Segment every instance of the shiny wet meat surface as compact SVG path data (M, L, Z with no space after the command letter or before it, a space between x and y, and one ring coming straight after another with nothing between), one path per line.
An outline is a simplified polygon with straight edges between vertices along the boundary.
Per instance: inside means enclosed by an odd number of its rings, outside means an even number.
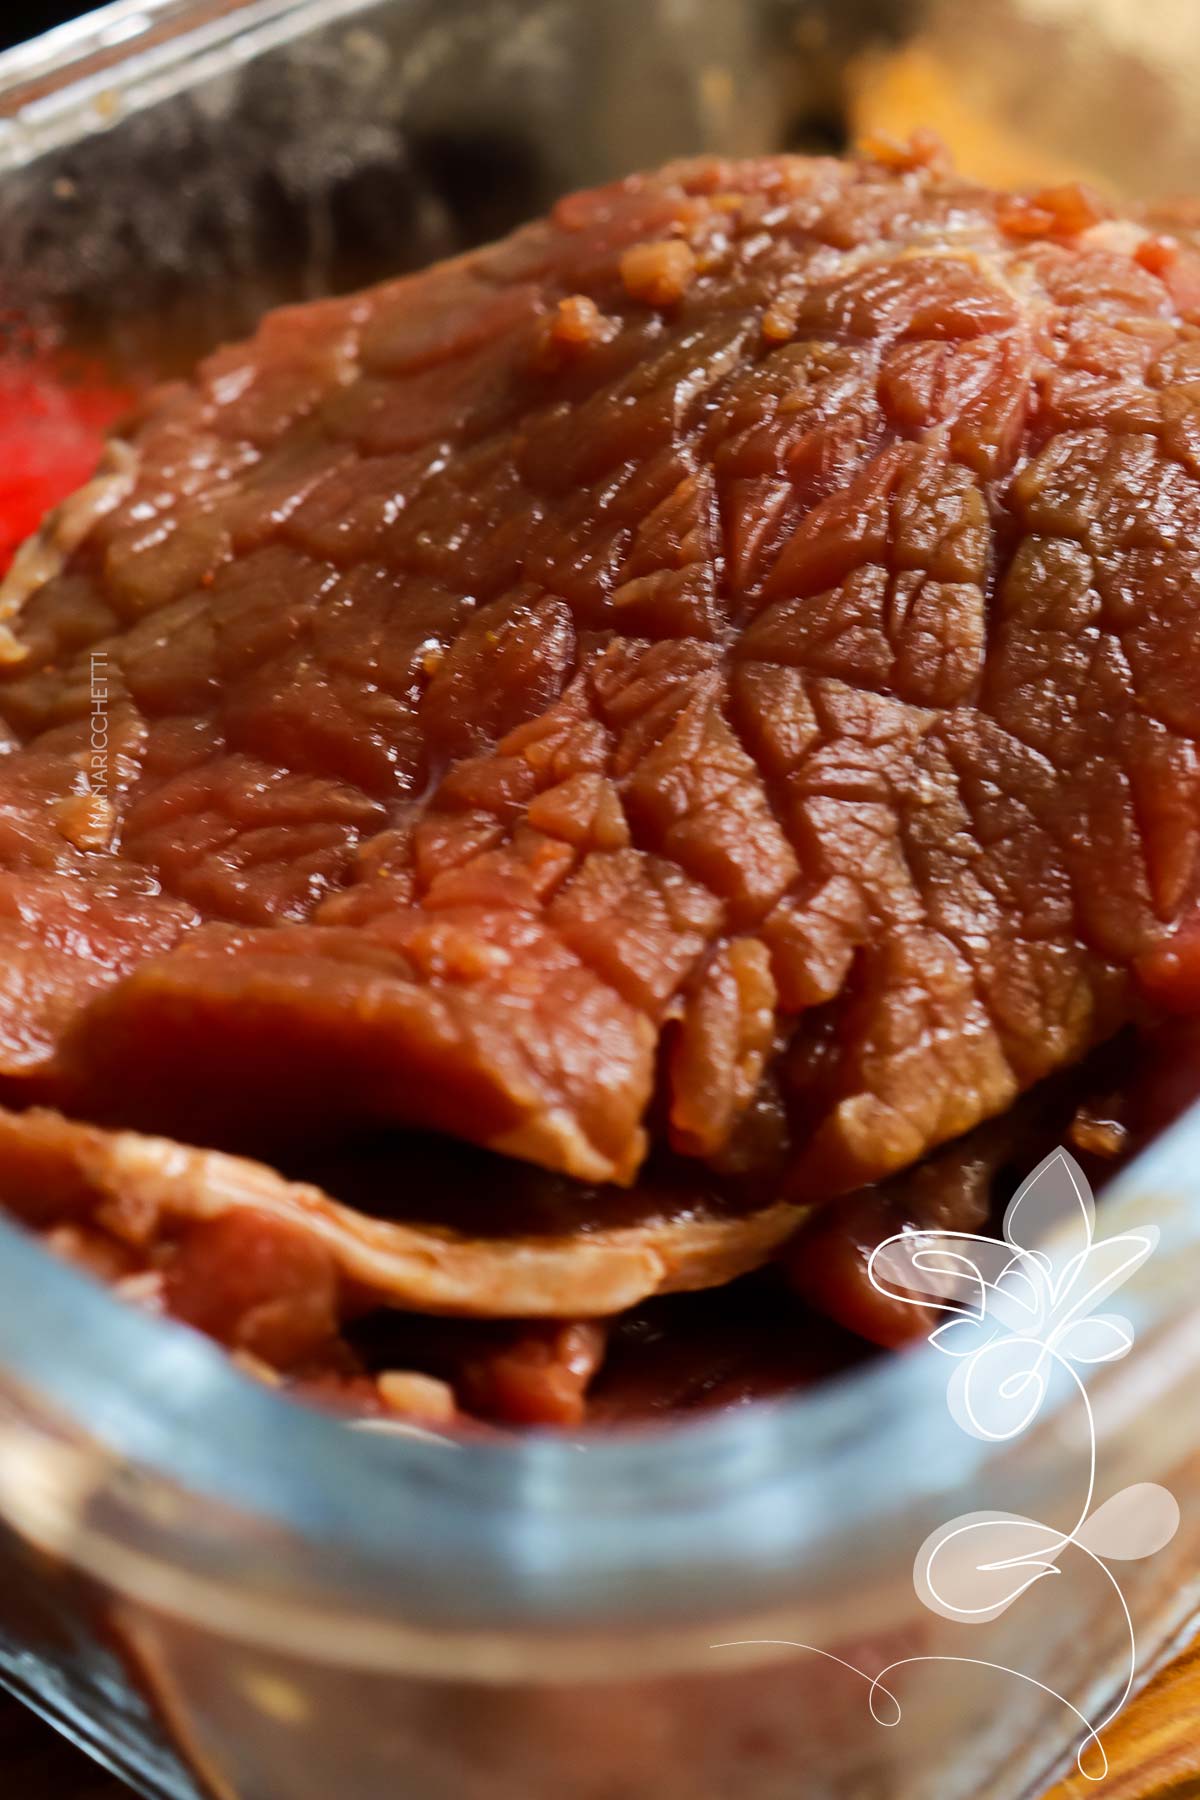
M922 149L877 160L691 163L562 202L551 218L489 249L368 293L285 312L148 403L100 478L15 565L0 703L9 748L0 762L1 1198L140 1298L212 1333L264 1368L374 1382L351 1322L378 1311L540 1322L522 1330L491 1324L482 1413L536 1418L547 1369L563 1421L605 1390L603 1320L649 1304L651 1322L610 1333L608 1359L698 1303L654 1299L736 1280L777 1255L793 1291L878 1342L900 1334L864 1306L857 1244L883 1207L986 1218L997 1168L1020 1160L1023 1100L1150 1010L1188 1002L1196 889L1200 290L1196 253L1072 188L1014 197L962 183ZM484 1162L430 1163L412 1131L473 1143ZM409 1395L436 1409L438 1375L413 1351ZM1080 1147L1110 1159L1122 1144L1080 1126ZM990 1129L986 1153L952 1141Z

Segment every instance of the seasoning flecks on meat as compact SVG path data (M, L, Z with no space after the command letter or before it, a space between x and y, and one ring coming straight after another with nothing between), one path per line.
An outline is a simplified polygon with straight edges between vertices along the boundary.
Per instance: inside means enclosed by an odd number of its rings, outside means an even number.
M502 244L366 294L283 312L150 404L131 430L137 479L26 601L14 628L26 654L1 672L0 709L14 742L0 762L0 1063L6 1096L241 1149L383 1125L438 1129L594 1183L633 1181L656 1133L681 1154L768 1167L800 1199L848 1190L912 1163L1114 1031L1134 1007L1131 970L1169 937L1196 899L1200 336L1138 226L1115 229L1092 203L1019 206L928 165L785 160L685 164L572 199ZM83 792L94 655L108 667L108 841L64 827L60 804Z

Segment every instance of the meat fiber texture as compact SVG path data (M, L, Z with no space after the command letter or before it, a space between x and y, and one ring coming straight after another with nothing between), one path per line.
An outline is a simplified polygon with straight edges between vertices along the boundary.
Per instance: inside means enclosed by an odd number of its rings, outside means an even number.
M964 183L921 150L861 160L695 161L574 197L503 243L362 294L283 311L145 404L103 475L26 550L0 596L11 633L0 678L0 1099L125 1131L105 1170L139 1157L133 1130L295 1166L299 1148L414 1127L471 1141L580 1184L580 1243L655 1155L739 1183L743 1209L774 1209L739 1259L723 1244L693 1286L765 1257L808 1207L889 1176L990 1117L1138 1014L1138 966L1164 953L1196 907L1200 694L1200 283L1195 252L1072 188L1017 198ZM269 1209L307 1205L273 1176ZM367 1254L344 1219L336 1255ZM407 1207L436 1218L436 1193Z

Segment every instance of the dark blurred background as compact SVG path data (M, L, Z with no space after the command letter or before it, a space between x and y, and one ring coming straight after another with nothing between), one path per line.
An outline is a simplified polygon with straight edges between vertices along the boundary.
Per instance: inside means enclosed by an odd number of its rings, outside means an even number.
M5 0L0 6L0 47L8 46L91 9L86 0Z

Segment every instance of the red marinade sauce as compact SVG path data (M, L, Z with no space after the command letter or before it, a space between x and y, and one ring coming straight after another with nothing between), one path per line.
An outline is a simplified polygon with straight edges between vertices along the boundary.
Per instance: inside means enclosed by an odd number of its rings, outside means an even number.
M98 357L82 355L63 346L52 327L37 323L20 313L0 308L0 576L7 569L18 546L35 531L48 511L88 480L96 467L107 431L131 406L134 390L116 379Z

